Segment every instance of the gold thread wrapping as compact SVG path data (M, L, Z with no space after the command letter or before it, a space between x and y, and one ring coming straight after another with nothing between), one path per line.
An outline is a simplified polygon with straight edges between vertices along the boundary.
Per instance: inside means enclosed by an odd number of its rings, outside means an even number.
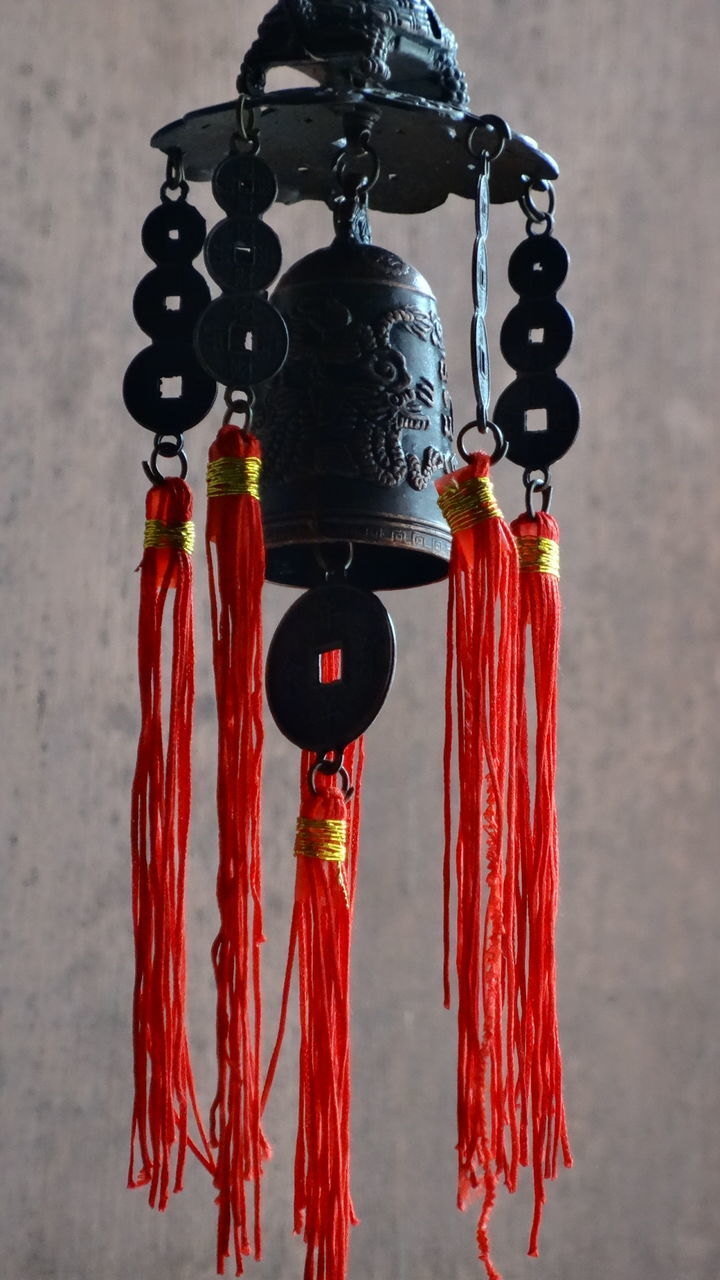
M344 863L347 855L347 819L314 819L299 817L297 824L294 856L314 857L329 862Z
M309 857L337 864L338 878L346 905L350 910L350 897L343 866L347 855L347 819L312 819L300 817L297 822L296 836L294 852L295 856Z
M488 519L503 517L495 497L492 484L488 477L471 476L462 483L453 482L449 484L438 497L438 504L453 533L468 529Z
M242 458L222 457L210 462L207 469L207 497L247 495L259 500L260 490L261 459L253 456Z
M195 527L192 521L176 525L167 525L159 519L148 519L145 525L144 549L153 548L169 548L184 551L189 554L193 553L195 541Z
M516 539L519 556L519 567L522 572L534 571L560 578L560 566L559 545L556 540L543 537L523 536Z

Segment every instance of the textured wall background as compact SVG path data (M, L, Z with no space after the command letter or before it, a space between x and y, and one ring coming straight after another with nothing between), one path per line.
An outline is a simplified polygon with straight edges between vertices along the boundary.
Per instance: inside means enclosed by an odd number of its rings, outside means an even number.
M540 1262L524 1259L529 1202L501 1200L495 1223L496 1254L507 1280L716 1280L720 1272L718 929L717 388L720 171L717 154L719 11L716 1L572 4L567 0L444 0L443 14L459 35L476 109L498 111L560 159L558 230L574 256L563 298L577 317L578 341L567 370L584 400L583 440L557 471L557 512L563 525L565 612L561 797L564 875L559 937L563 1036L576 1167L551 1190ZM212 1275L214 1217L209 1186L192 1170L185 1195L160 1219L124 1187L130 1093L131 942L128 891L128 793L136 733L134 631L144 483L138 466L148 439L125 418L119 395L123 368L143 341L130 316L133 288L146 267L138 232L163 175L148 134L185 110L231 96L237 65L265 6L264 0L125 0L124 5L30 0L4 10L2 241L2 745L3 1139L0 1235L6 1280L185 1280ZM353 1235L353 1280L476 1278L472 1220L454 1212L454 1020L439 1008L440 729L443 588L393 598L402 659L389 706L370 736L355 967L355 1195L364 1223ZM472 210L454 201L445 210L403 223L377 218L376 237L418 263L439 291L458 417L470 413L467 341ZM206 642L199 653L196 814L190 886L193 1041L204 1099L211 1090L213 1034L208 950L214 933L212 793L213 719ZM266 836L268 1030L277 1007L293 872L289 852L296 799L296 754L271 734L268 746ZM300 1275L302 1250L289 1233L295 1041L288 1045L267 1125L278 1154L267 1175L266 1262L257 1274L287 1280ZM493 332L511 302L503 265L523 226L517 210L500 209L492 221ZM326 211L280 211L287 263L329 235ZM191 440L195 478L213 428L207 423ZM516 474L500 481L506 512L519 506ZM269 592L269 627L290 599L278 588Z

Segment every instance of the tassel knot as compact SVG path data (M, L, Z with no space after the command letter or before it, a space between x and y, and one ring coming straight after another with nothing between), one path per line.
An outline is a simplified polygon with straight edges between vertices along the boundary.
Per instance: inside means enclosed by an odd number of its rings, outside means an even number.
M502 513L496 499L492 483L487 475L477 473L472 464L460 472L448 477L448 482L441 487L442 482L438 483L439 493L438 504L450 527L454 534L471 529L483 521L496 518L502 520Z
M260 1049L261 1025L260 949L264 940L261 895L260 806L263 737L262 714L262 640L261 599L265 570L265 555L259 502L260 448L254 436L229 423L222 426L209 452L206 547L210 584L214 671L218 714L218 765L217 796L219 856L216 894L221 925L212 950L217 990L216 1039L218 1069L216 1093L211 1110L211 1139L218 1152L215 1185L218 1192L217 1268L220 1275L233 1248L237 1276L243 1272L243 1258L252 1252L261 1258L261 1181L263 1161L271 1154L261 1127Z

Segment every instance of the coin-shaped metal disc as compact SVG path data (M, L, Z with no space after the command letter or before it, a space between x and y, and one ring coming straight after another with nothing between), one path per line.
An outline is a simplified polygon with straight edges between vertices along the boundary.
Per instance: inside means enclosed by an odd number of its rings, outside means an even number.
M196 208L181 201L168 201L155 208L148 216L142 230L142 241L145 251L152 260L161 265L190 263L202 250L206 231L205 219Z
M519 377L503 391L497 402L493 418L502 431L508 443L507 459L524 468L541 469L550 466L567 452L574 442L579 428L580 408L576 397L570 386L553 373L532 373ZM528 414L538 410L545 415L544 421L531 423Z
M320 753L344 747L362 735L378 715L389 692L395 668L396 646L394 628L387 610L375 595L344 584L330 584L308 591L295 602L282 619L270 645L266 669L266 686L269 709L280 731L298 747Z
M217 392L216 382L200 367L190 341L179 340L175 342L165 341L156 343L146 348L135 357L128 368L123 383L123 397L128 413L142 426L156 433L182 433L196 425L211 411Z
M282 367L287 356L289 341L286 323L274 306L261 297L247 294L221 296L213 301L201 315L195 331L195 348L202 366L215 380L226 386L248 387L260 383L275 375Z
M547 297L556 293L565 281L569 266L569 256L563 244L551 236L543 235L533 236L531 235L518 246L511 256L508 268L508 277L513 290L522 296L532 298Z
M188 264L157 267L145 276L136 289L133 304L134 317L139 327L148 335L158 341L163 340L186 339L191 342L195 326L200 315L211 300L210 290L203 276Z

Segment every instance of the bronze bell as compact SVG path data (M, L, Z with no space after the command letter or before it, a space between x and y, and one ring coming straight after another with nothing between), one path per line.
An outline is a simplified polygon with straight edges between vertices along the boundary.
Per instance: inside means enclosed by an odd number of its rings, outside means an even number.
M283 370L261 389L255 422L263 447L262 507L267 549L267 578L300 588L318 585L332 568L347 567L346 581L371 590L418 586L446 577L450 552L450 533L437 505L434 479L453 468L452 417L442 330L434 294L421 274L389 250L345 237L299 261L280 280L272 300L286 321L290 337L289 356Z

